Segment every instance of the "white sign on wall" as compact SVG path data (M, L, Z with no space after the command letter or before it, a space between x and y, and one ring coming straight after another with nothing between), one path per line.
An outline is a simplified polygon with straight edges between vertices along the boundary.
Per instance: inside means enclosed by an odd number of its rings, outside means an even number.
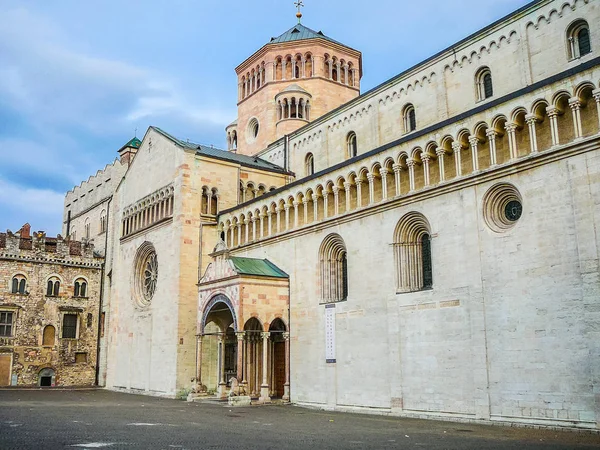
M325 306L325 323L326 353L326 363L336 363L335 346L335 304L330 304Z

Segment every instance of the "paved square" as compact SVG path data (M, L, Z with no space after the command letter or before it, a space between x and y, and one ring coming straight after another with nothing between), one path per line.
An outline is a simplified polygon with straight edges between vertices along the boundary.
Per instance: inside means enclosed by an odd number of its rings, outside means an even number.
M123 394L100 390L76 391L44 390L18 391L0 390L0 449L122 448L159 449L386 449L579 449L600 448L600 436L580 433L545 431L494 426L487 426L327 412L287 406L232 408L219 404L207 403L188 403L181 401Z

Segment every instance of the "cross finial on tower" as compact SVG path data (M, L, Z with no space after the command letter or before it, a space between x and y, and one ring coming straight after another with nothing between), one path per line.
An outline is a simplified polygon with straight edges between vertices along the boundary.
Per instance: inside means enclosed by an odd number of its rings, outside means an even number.
M301 9L304 5L303 0L297 0L294 4L297 8L298 10L296 14L296 16L298 19L298 23L301 23L302 14Z

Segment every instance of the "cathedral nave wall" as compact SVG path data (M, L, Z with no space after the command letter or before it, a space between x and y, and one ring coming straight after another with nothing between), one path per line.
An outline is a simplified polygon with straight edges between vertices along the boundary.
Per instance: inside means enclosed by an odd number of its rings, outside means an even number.
M269 259L290 274L292 401L335 408L378 408L398 414L419 415L442 415L472 419L503 420L594 427L597 420L593 381L600 372L597 362L597 334L591 324L599 320L593 304L600 292L599 265L600 244L592 230L599 221L600 190L595 186L590 190L590 180L600 177L600 150L594 150L459 190L443 192L347 221L336 220L290 239L276 239L234 251L233 255ZM422 213L431 225L433 273L433 289L400 294L395 290L394 231L401 217L413 210ZM325 363L325 329L324 308L320 295L319 246L330 233L338 233L346 244L348 259L348 301L336 303L336 364ZM515 185L522 197L524 214L512 229L498 234L486 225L482 213L485 194L500 182Z

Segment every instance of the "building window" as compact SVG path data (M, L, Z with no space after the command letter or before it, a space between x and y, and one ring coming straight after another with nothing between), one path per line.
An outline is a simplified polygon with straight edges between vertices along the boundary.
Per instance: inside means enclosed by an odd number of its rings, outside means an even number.
M0 337L12 337L13 321L13 312L0 311Z
M306 156L305 161L305 168L306 176L310 176L314 174L314 158L312 153L308 153Z
M523 201L521 195L515 186L507 183L499 183L488 190L483 199L483 213L484 219L489 228L498 233L504 232L514 227L521 218L523 213Z
M353 158L357 156L357 137L355 133L351 131L348 135L346 140L347 144L347 157L349 158Z
M569 59L576 59L592 52L589 26L585 20L578 20L570 26L567 32L568 45Z
M55 343L55 330L54 326L50 325L47 325L44 329L43 334L42 346L53 346Z
M57 297L59 296L60 286L60 280L56 277L51 277L47 282L47 289L46 296L50 296Z
M416 122L416 114L414 106L412 104L408 104L404 109L403 117L405 134L416 130L417 125Z
M394 239L394 246L397 286L397 292L411 292L433 288L433 270L430 226L426 218L421 213L411 212L402 217L396 228Z
M78 318L77 314L64 314L63 319L62 338L69 339L77 339L77 326Z
M322 243L320 249L320 264L321 292L322 301L325 303L344 301L348 299L348 271L347 252L345 244L340 235L334 233L329 235Z
M87 282L83 279L77 279L74 284L74 297L83 298L87 297Z
M254 117L249 123L248 128L248 132L250 140L253 141L258 137L259 132L260 128L258 120Z
M90 239L90 223L89 218L86 218L84 228L84 234L86 239Z
M75 363L79 364L80 363L87 363L87 353L83 352L79 352L75 353Z
M17 275L13 277L12 282L12 287L11 292L14 294L20 294L25 295L26 293L26 278L21 275Z
M101 213L100 218L100 233L105 233L107 230L107 217L106 212L104 209Z
M137 299L140 306L145 306L149 305L156 291L158 279L158 261L156 252L153 245L146 241L137 251L135 269L134 275L136 294Z
M477 72L476 78L477 100L480 101L484 100L493 96L493 87L491 71L488 67L484 67Z

